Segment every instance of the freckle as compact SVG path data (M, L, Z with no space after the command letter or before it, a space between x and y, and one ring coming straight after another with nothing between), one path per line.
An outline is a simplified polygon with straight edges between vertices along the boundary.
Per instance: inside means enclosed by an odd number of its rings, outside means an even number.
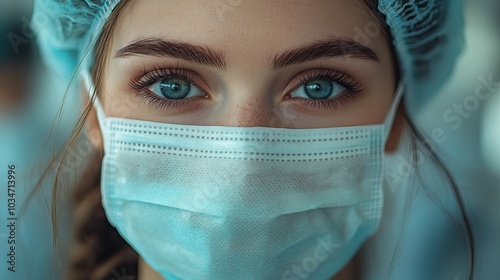
M264 123L265 119L264 115L263 114L260 110L256 109L256 105L252 102L246 102L244 105L240 106L241 110L241 113L244 114L244 118L242 118L242 125L249 126L253 126L258 125Z

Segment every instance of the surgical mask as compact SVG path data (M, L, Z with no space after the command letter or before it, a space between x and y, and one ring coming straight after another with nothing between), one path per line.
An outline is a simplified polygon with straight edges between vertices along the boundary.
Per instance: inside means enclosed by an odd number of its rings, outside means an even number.
M327 279L336 273L353 257L360 247L376 230L380 221L383 201L382 184L384 149L397 106L403 90L400 86L384 124L346 127L311 129L295 129L260 127L233 127L184 125L106 117L98 101L95 102L104 141L104 154L101 182L102 203L109 221L150 266L167 279ZM87 76L88 92L93 92L92 84Z

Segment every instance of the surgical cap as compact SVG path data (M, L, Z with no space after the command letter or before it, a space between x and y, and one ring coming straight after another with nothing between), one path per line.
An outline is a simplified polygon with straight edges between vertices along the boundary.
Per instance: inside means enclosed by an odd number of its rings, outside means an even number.
M383 14L391 32L394 47L397 52L401 76L407 84L406 98L416 102L427 99L436 93L451 74L456 59L463 46L463 23L462 0L378 0L378 9ZM80 61L87 61L82 66L84 71L88 71L92 64L93 45L108 16L121 0L35 0L33 24L38 33L40 46L43 57L49 66L64 79L69 80L75 71ZM361 27L361 32L366 32L365 37L374 33ZM91 58L82 59L87 52Z

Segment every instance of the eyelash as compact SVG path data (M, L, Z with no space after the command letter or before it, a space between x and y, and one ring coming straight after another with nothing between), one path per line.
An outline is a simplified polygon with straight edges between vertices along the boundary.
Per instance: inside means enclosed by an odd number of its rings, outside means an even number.
M363 84L355 79L344 71L339 71L327 68L316 69L308 70L305 74L301 76L297 86L293 86L293 90L305 85L308 82L315 79L326 79L338 84L345 88L345 92L336 98L328 99L308 99L298 98L302 105L314 109L320 109L322 108L326 110L330 109L332 110L336 109L339 105L343 105L356 100L356 95L363 90Z
M128 85L137 92L139 99L144 100L151 106L157 109L168 109L181 108L190 104L194 98L187 98L174 101L157 97L153 94L147 92L148 87L168 77L174 77L184 79L190 83L190 84L200 88L200 87L193 74L188 70L179 67L179 65L167 67L163 67L156 65L153 70L154 71L143 70L140 78L131 80Z
M158 97L148 92L148 87L168 77L174 77L184 79L201 90L207 87L200 87L199 83L191 71L179 67L179 65L163 67L156 65L152 71L143 70L140 77L129 82L129 86L137 92L138 99L144 100L151 106L156 109L168 109L181 108L189 105L200 97L194 97L177 100L170 100ZM309 69L305 74L301 74L299 79L292 91L288 92L287 95L298 88L305 85L308 82L315 79L327 79L345 88L345 92L336 98L328 99L311 99L297 98L301 105L313 109L335 109L339 105L343 105L356 100L356 95L364 89L362 83L358 81L344 71L340 71L327 68Z

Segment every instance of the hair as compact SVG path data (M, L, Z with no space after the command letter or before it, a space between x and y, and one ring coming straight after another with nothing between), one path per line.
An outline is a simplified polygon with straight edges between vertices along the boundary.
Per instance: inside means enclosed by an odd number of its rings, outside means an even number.
M88 154L89 160L80 176L85 180L77 180L73 195L74 217L73 221L74 243L71 249L69 264L66 274L66 279L93 279L97 280L114 278L118 275L137 275L138 255L124 240L117 231L107 220L101 203L100 184L103 151L94 149ZM58 216L57 209L59 180L63 174L63 167L69 156L78 143L89 141L86 135L82 134L85 123L92 109L92 102L102 90L103 77L110 40L120 12L130 0L122 0L115 8L107 20L96 41L95 63L91 72L96 91L86 105L80 118L66 146L54 159L51 165L57 165L57 173L53 188L52 205L51 209L56 249L57 247L57 230L56 221ZM438 156L431 145L426 141L422 133L415 127L411 118L407 116L406 124L412 136L412 149L415 162L417 156L416 152L417 146L421 147L432 160L438 171L447 179L459 207L463 224L457 225L466 237L470 259L469 279L473 279L474 267L474 239L464 203L456 183L448 170ZM389 27L385 24L384 15L378 11L378 0L362 0L364 5L384 29L386 34L390 36ZM444 209L441 201L430 194L430 198L434 201L450 220L454 221L448 210ZM399 243L392 257L391 268L388 272L387 279L389 277L398 254ZM407 115L403 100L401 108ZM428 187L425 193L432 192ZM397 58L393 49L393 57Z
M101 169L103 151L94 148L87 154L89 161L81 175L82 180L77 180L72 197L74 210L73 229L73 243L70 249L70 257L65 279L84 280L90 279L94 280L119 278L126 275L137 275L138 269L138 255L123 239L114 227L110 225L106 217L101 201L100 187ZM112 32L122 9L131 0L122 0L115 8L103 27L96 42L95 64L91 72L93 81L95 81L96 90L98 93L103 84L102 74L105 68L105 63ZM78 143L89 141L88 137L82 133L86 121L91 111L95 93L93 93L93 97L86 104L82 114L63 152L58 155L60 161L53 189L52 216L54 228L54 233L57 237L57 229L55 221L58 216L56 204L58 200L58 181L63 173L62 167L67 165L67 159Z

